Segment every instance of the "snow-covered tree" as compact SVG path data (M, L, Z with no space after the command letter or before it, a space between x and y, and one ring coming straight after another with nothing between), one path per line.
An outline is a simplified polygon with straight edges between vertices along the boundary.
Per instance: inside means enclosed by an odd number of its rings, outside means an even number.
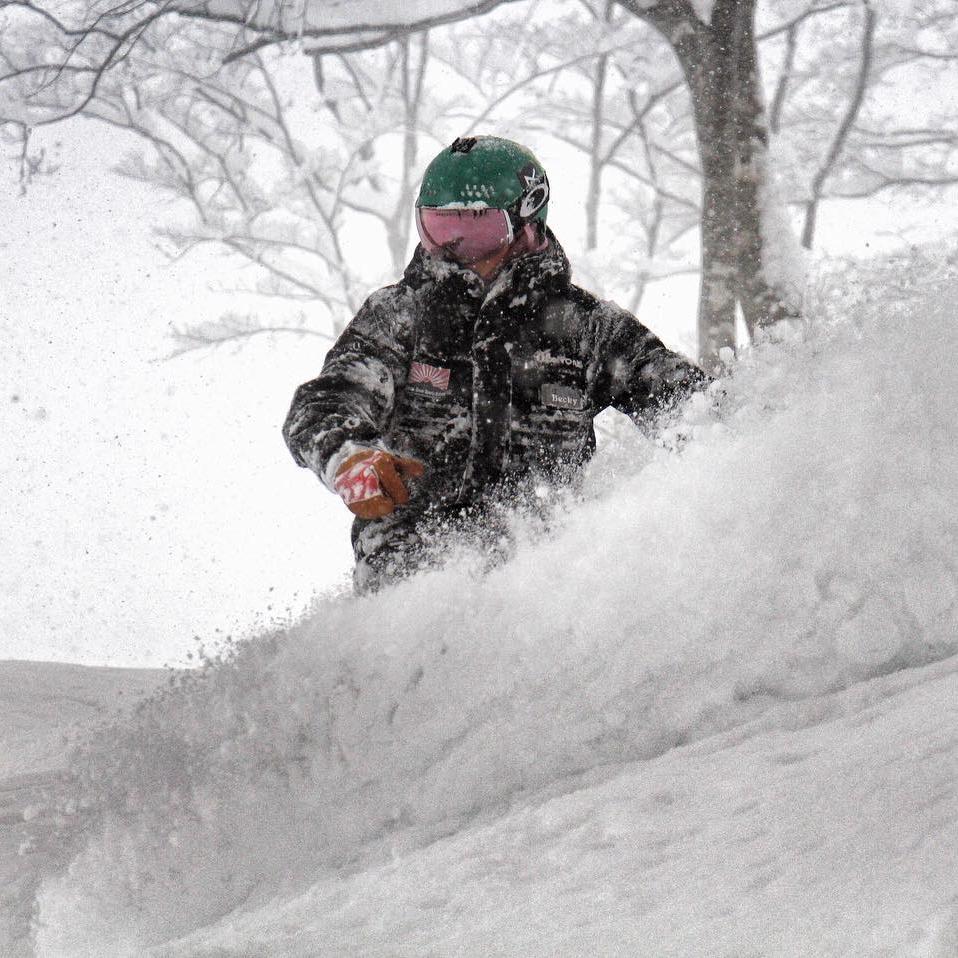
M894 109L903 86L952 75L958 17L947 0L876 6L865 0L764 0L629 0L557 0L553 3L435 0L409 8L361 0L332 4L317 1L266 6L239 3L126 4L104 10L86 0L11 0L0 8L0 131L24 183L52 161L31 146L31 129L80 113L133 130L153 148L147 157L126 161L125 171L171 190L190 212L162 231L168 252L179 256L200 243L218 243L259 267L258 291L321 304L326 334L348 317L370 282L344 254L337 235L347 217L365 216L383 238L394 274L408 255L410 210L422 161L451 136L477 128L545 134L580 152L589 172L582 186L585 240L581 258L588 269L591 249L635 309L650 278L700 268L694 240L701 236L700 352L707 364L734 341L737 310L750 332L800 311L801 259L785 203L801 215L804 245L812 245L817 212L825 198L955 183L953 122L943 107L910 124ZM184 332L182 346L259 332L256 320L231 317L216 334L215 324Z
M958 182L954 150L958 137L956 104L945 97L925 95L923 91L954 89L958 76L958 8L947 0L928 0L914 4L875 4L861 0L827 3L781 0L764 19L778 21L766 27L763 53L768 53L771 92L770 126L785 146L778 158L783 179L789 184L788 199L802 210L802 246L812 248L820 204L830 198L866 198L888 190L927 195Z

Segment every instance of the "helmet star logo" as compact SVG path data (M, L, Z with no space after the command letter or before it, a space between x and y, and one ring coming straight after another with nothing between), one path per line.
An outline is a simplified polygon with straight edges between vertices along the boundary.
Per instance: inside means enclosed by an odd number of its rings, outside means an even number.
M543 173L530 166L520 171L520 176L525 190L531 190L545 183L545 178Z

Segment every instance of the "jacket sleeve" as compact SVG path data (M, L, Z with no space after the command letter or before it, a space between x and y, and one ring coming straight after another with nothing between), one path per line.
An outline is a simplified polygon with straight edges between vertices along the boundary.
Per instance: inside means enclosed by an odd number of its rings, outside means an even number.
M595 380L593 386L597 407L603 408L610 405L629 416L641 427L647 430L658 416L673 408L693 392L708 385L710 377L696 365L679 354L670 350L629 312L611 303L603 302L596 309L592 362Z
M330 490L337 466L358 447L380 446L382 435L393 412L396 391L406 380L411 355L412 323L398 302L395 287L373 293L328 352L320 375L297 389L283 427L283 435L296 463L313 470Z

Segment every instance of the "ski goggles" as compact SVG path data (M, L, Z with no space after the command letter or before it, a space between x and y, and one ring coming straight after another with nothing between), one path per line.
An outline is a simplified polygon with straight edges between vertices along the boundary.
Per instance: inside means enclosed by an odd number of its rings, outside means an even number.
M417 207L415 213L417 229L424 248L433 254L443 250L462 265L472 264L508 246L514 241L515 233L511 219L507 211L495 208L459 209Z

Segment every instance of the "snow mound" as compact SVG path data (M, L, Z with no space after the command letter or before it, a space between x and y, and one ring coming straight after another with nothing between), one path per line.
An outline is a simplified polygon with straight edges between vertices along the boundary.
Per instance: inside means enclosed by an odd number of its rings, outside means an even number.
M880 302L833 283L815 298L809 335L780 337L753 350L723 384L718 416L704 399L691 404L675 429L692 438L678 454L639 441L603 451L591 468L586 498L567 511L546 539L516 520L523 543L512 561L480 577L468 557L373 597L323 599L307 621L248 643L143 704L131 720L97 737L73 760L74 794L64 812L64 842L76 848L69 868L47 881L39 897L36 942L38 955L133 955L232 913L291 895L329 875L352 873L462 829L485 825L539 789L561 794L583 774L595 776L749 722L784 702L810 699L958 653L958 376L957 279L940 271Z

